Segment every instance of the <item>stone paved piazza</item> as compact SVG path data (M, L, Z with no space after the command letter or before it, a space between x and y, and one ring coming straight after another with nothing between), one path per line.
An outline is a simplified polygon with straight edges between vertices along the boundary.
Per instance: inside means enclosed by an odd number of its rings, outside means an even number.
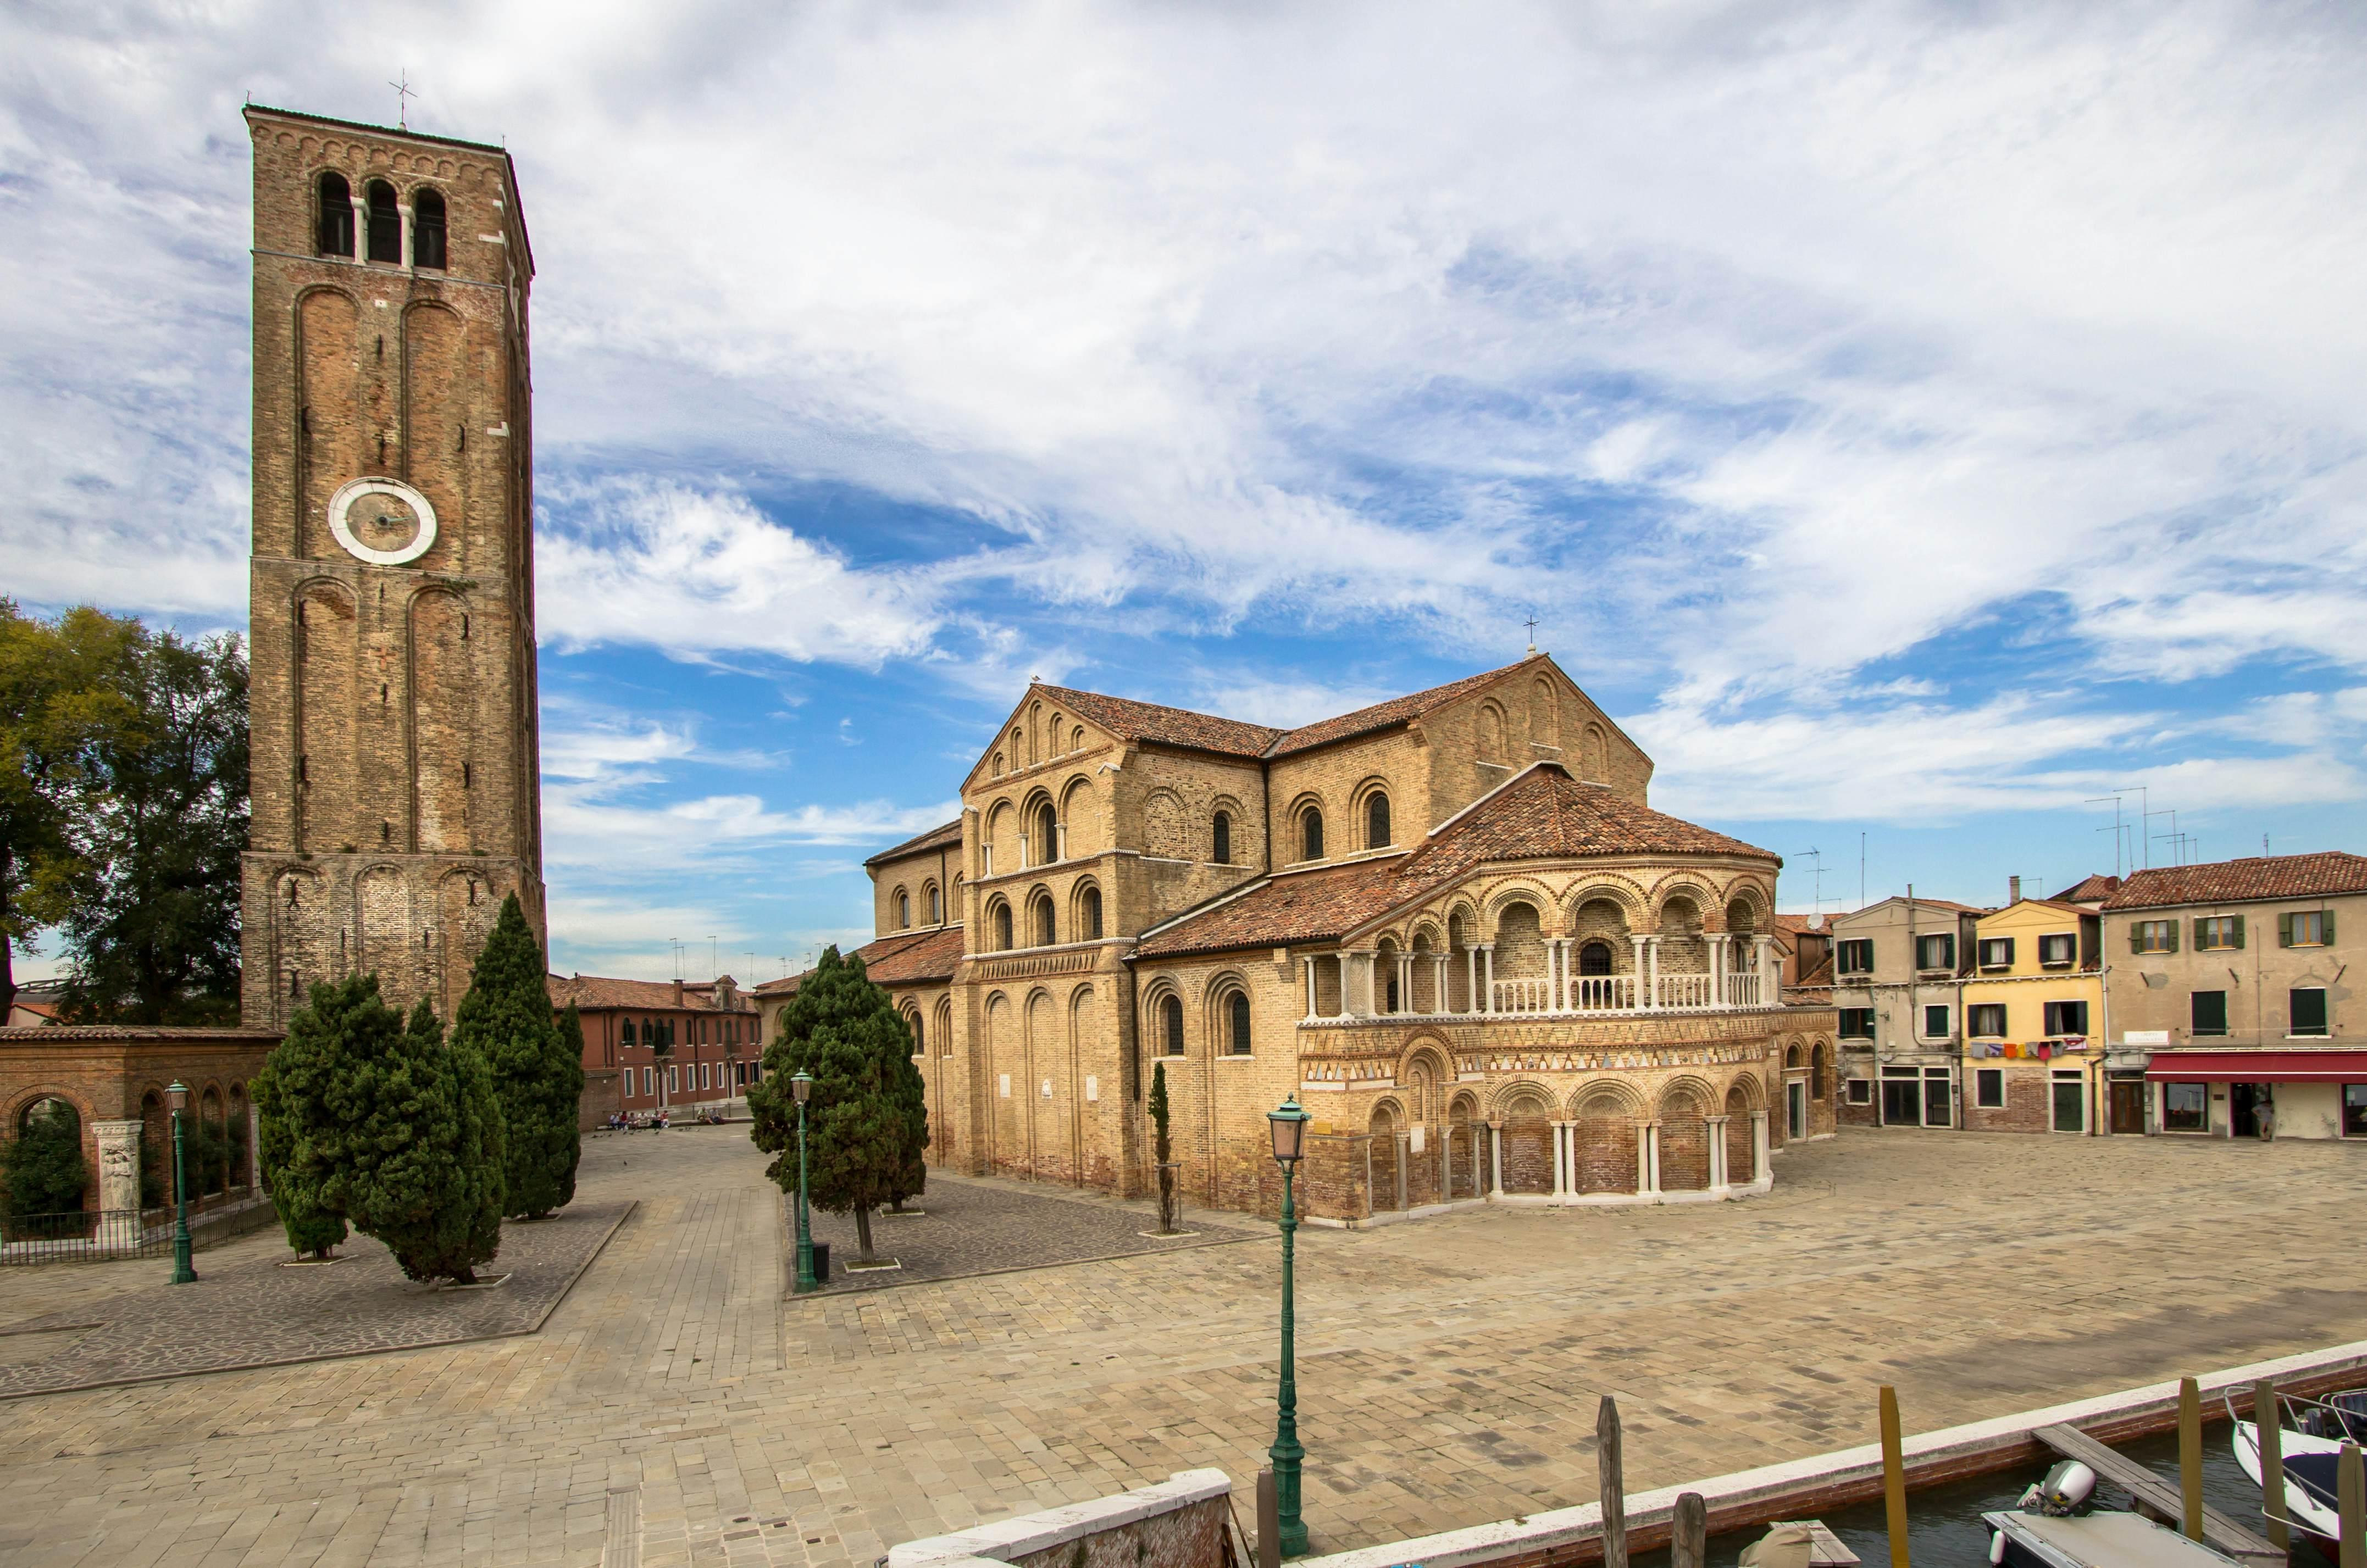
M688 1131L588 1145L583 1200L639 1199L640 1206L538 1336L7 1402L0 1441L0 1557L17 1568L74 1563L599 1563L611 1488L639 1488L645 1563L868 1562L894 1542L1217 1464L1246 1483L1270 1438L1276 1247L1259 1241L783 1303L778 1200L738 1132ZM2355 1147L1857 1130L1781 1155L1772 1196L1743 1203L1660 1209L1471 1212L1370 1232L1302 1232L1300 1337L1308 1522L1322 1551L1590 1500L1595 1396L1615 1391L1625 1416L1631 1487L1655 1486L1870 1440L1876 1382L1897 1382L1912 1431L2360 1337L2367 1296L2348 1224L2367 1190L2367 1158ZM162 1280L158 1265L12 1269L0 1276L0 1327Z

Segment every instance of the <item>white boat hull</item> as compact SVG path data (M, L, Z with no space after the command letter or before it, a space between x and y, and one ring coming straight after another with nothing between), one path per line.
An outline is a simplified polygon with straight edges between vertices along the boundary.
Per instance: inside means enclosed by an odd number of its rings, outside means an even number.
M2331 1495L2322 1498L2290 1472L2286 1475L2284 1488L2287 1517L2291 1522L2330 1542L2339 1539L2339 1511ZM2235 1421L2232 1440L2236 1459L2248 1476L2259 1484L2262 1472L2257 1428L2252 1421ZM2302 1455L2339 1455L2341 1442L2286 1428L2282 1434L2281 1453L2286 1461Z

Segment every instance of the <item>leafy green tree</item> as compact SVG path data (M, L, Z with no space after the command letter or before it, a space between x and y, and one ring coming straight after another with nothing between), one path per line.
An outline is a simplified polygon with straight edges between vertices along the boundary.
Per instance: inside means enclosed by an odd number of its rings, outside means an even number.
M572 1036L553 1018L543 953L514 893L506 897L476 962L470 986L459 1009L453 1032L454 1046L473 1049L490 1066L503 1112L506 1213L538 1219L572 1201L580 1150L579 1110L584 1081L580 1019L574 1022Z
M145 1024L235 1022L238 1014L240 863L248 828L248 669L239 638L228 635L193 642L127 623L131 627L111 672L119 721L96 728L80 777L80 802L68 832L76 852L62 884L62 935L70 967L63 998L70 1020Z
M15 998L13 959L19 946L28 952L35 931L62 919L79 867L72 829L78 810L85 805L96 739L130 722L131 712L114 676L138 630L137 624L81 607L49 622L24 615L13 601L0 596L0 1016Z
M1154 1129L1154 1156L1159 1185L1160 1224L1162 1234L1175 1232L1179 1227L1170 1131L1171 1112L1163 1061L1154 1065L1154 1076L1148 1100L1148 1111Z
M448 1044L430 1006L423 998L378 1065L371 1109L366 1117L348 1212L355 1227L386 1244L409 1279L475 1282L474 1268L498 1255L504 1201L503 1116L492 1072L479 1050L463 1041Z
M322 1258L348 1236L345 1209L352 1130L345 1116L366 1060L390 1025L401 1021L378 998L375 976L351 978L340 985L315 984L307 1005L297 1011L253 1086L260 1121L260 1161L263 1176L292 1249Z
M26 1111L16 1137L0 1145L0 1178L6 1179L5 1212L11 1235L30 1233L22 1228L35 1216L82 1211L90 1176L83 1152L82 1128L78 1111L64 1100L51 1098Z
M764 1053L764 1079L748 1089L753 1139L760 1149L775 1155L766 1174L786 1190L794 1191L798 1180L797 1115L790 1077L802 1070L814 1079L806 1111L810 1197L815 1208L855 1214L862 1258L873 1258L872 1210L919 1190L912 1167L927 1144L928 1127L920 1076L912 1060L911 1034L886 991L869 981L860 958L842 957L835 946L828 948L781 1014L776 1036Z

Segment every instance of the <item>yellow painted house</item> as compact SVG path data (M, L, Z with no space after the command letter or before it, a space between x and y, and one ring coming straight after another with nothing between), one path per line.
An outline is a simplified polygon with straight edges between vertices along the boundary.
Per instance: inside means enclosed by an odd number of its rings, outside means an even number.
M1971 1129L2087 1134L2098 1131L2103 1032L2100 915L2075 903L2025 898L1978 919L1967 976L1962 983L1965 1032L1965 1124Z

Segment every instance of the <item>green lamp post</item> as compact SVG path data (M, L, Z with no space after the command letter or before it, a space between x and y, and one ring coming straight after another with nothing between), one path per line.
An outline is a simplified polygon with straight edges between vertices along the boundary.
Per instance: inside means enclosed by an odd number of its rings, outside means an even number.
M790 1082L798 1114L798 1183L796 1211L796 1237L794 1293L810 1293L821 1287L815 1274L808 1207L806 1133L806 1110L814 1079L802 1069L792 1076Z
M1299 1106L1293 1095L1269 1115L1274 1156L1281 1168L1284 1181L1280 1222L1283 1241L1280 1365L1275 1439L1269 1450L1275 1483L1280 1555L1286 1557L1305 1555L1308 1545L1308 1531L1301 1516L1301 1467L1305 1451L1298 1438L1296 1417L1294 1269L1296 1219L1293 1185L1296 1164L1303 1157L1308 1112Z
M172 1111L175 1186L177 1215L174 1239L174 1266L170 1282L174 1285L197 1281L192 1262L192 1239L188 1225L184 1152L183 1116L190 1095L187 1087L176 1078L166 1089Z

